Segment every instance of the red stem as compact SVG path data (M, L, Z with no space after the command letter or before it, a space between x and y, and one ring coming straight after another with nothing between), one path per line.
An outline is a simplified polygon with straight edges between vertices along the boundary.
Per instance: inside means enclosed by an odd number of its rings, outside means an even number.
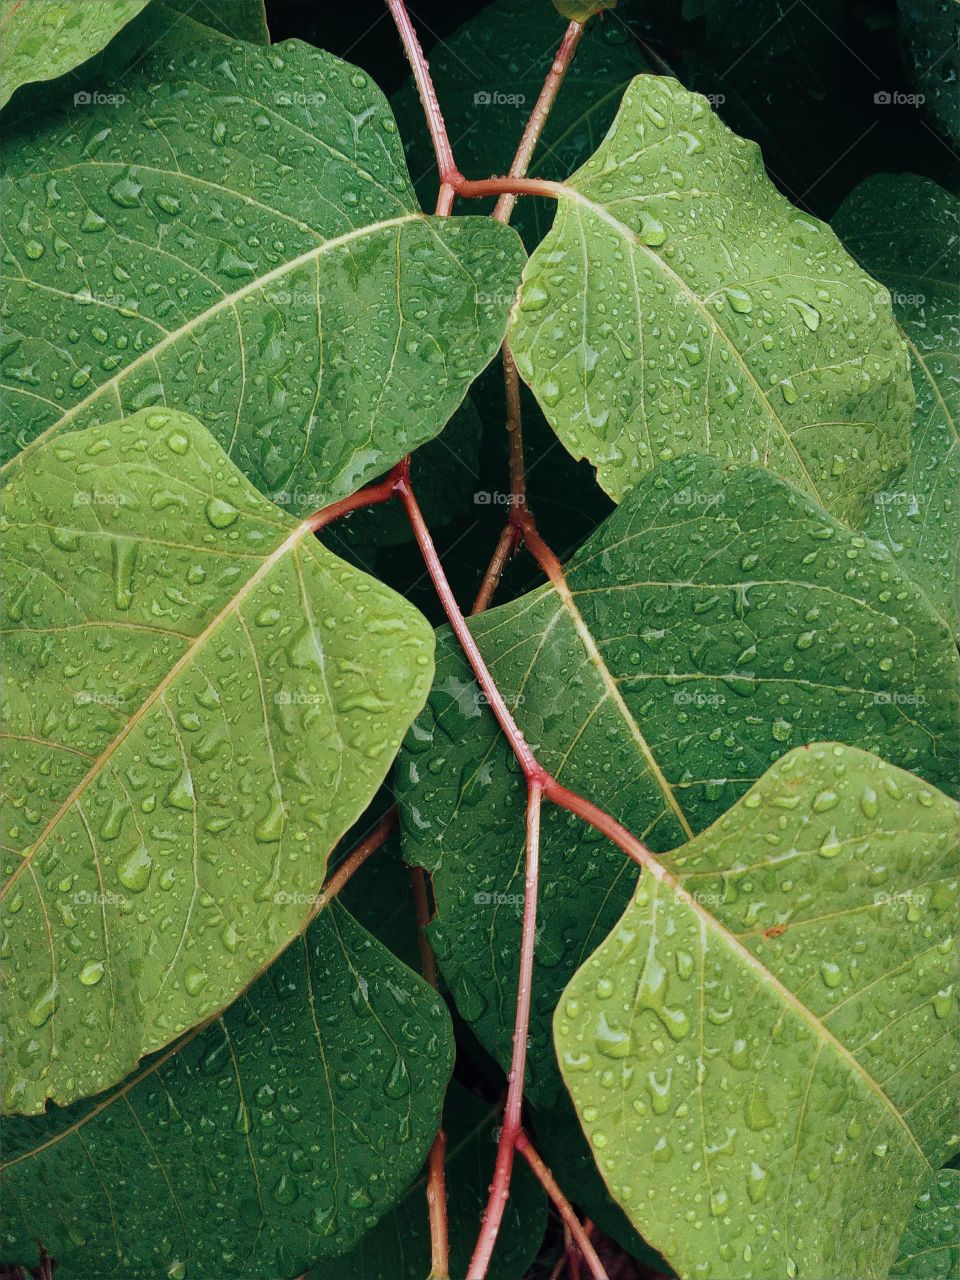
M448 201L452 203L454 179L460 176L456 168L443 116L437 98L430 73L429 66L406 8L405 0L386 0L397 28L416 83L436 156L441 185L441 190L437 213L449 213ZM449 196L445 193L445 188L449 189Z
M521 1132L521 1117L532 992L537 910L541 805L543 790L539 779L528 782L526 828L526 865L520 963L511 1066L508 1078L507 1098L491 1188L483 1223L468 1270L467 1280L484 1280L497 1238L508 1198L515 1148Z
M384 844L396 825L397 821L397 808L394 804L361 843L339 865L324 886L317 900L314 915L336 897L350 879L368 859L374 853Z
M575 20L570 22L524 131L509 174L512 179L525 177L531 159L547 119L585 28L584 24ZM509 222L516 199L516 193L508 192L500 196L493 214L494 219L505 223Z
M525 1159L547 1193L569 1231L595 1280L608 1280L607 1274L593 1246L585 1229L548 1168L533 1147L525 1133L521 1129L516 1138L516 1148Z
M456 174L451 183L457 195L468 198L484 198L495 195L507 194L541 196L560 200L571 195L570 189L562 183L546 180L506 176L502 177L495 176L478 180L470 180Z

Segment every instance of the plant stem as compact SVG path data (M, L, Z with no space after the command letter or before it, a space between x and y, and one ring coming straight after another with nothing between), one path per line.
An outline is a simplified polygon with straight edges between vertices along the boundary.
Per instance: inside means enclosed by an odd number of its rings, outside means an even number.
M406 7L405 0L386 0L397 28L418 89L436 157L441 186L437 212L445 214L449 213L453 198L454 180L460 176L455 164L445 122L439 104L426 59Z
M501 177L495 176L478 180L469 180L458 174L452 181L455 194L467 198L485 198L496 195L507 194L541 196L558 200L570 197L571 191L562 183L546 180L505 176Z
M512 522L508 521L504 526L492 557L471 610L472 616L482 613L489 607L507 562L521 541L520 532Z
M574 20L569 25L544 82L541 92L528 120L509 173L510 178L521 178L525 176L531 159L547 119L585 28L585 24ZM505 223L509 222L516 199L516 192L507 192L499 197L493 216L497 220Z
M394 467L385 479L375 484L364 488L316 512L307 518L305 522L315 533L335 520L354 511L389 501L396 495L398 479L405 471L405 466L408 460L404 459Z
M338 866L319 894L311 920L336 897L350 879L369 858L384 844L396 825L398 814L394 804L372 830Z
M467 1280L484 1280L497 1238L508 1198L515 1149L520 1130L532 991L537 912L541 807L544 788L538 779L528 782L526 825L526 863L520 961L512 1056L504 1118L500 1133L494 1173L482 1226L469 1267Z
M607 1274L593 1246L585 1229L548 1168L530 1142L525 1132L521 1130L516 1137L516 1148L525 1159L543 1187L570 1233L595 1280L608 1280Z

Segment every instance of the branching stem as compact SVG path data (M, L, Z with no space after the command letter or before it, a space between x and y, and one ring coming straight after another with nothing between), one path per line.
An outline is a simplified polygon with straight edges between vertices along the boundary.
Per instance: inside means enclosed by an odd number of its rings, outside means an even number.
M547 1166L533 1147L525 1132L521 1129L516 1138L516 1149L525 1159L546 1192L568 1230L595 1280L608 1280L607 1274L596 1252L584 1227Z

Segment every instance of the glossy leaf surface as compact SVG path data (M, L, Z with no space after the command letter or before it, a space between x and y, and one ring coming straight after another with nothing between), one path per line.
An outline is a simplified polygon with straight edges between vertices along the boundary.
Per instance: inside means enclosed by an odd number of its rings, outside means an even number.
M721 459L757 463L782 475L847 523L862 523L873 493L904 464L913 402L906 355L884 290L857 268L828 227L792 206L767 179L757 146L731 133L702 98L665 77L641 76L632 81L608 136L588 162L564 184L553 229L529 260L511 326L511 343L519 368L569 452L595 464L601 485L617 500L658 462L688 453L709 453Z
M955 954L957 811L953 801L868 753L823 743L781 759L720 821L642 876L633 901L607 940L578 971L564 993L553 1022L561 1068L606 1183L636 1225L685 1277L852 1276L885 1280L912 1204L952 1148L943 1141L956 1109L957 1006Z
M7 1034L5 1106L28 1113L109 1087L138 1061L232 1000L302 927L323 878L329 851L374 795L431 683L433 638L422 616L389 589L344 564L252 488L199 423L185 415L150 409L125 420L53 439L32 454L5 492L5 948L3 1018Z
M920 1196L908 1223L891 1277L901 1277L905 1280L954 1280L960 1270L960 1171L954 1168L939 1170L932 1187Z

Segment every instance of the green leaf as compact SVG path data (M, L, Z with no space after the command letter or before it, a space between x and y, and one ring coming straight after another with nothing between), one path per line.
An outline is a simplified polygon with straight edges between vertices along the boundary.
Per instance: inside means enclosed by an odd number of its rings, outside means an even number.
M30 1113L104 1089L130 1071L138 1060L228 1004L305 924L333 845L372 799L430 685L432 637L423 617L393 592L338 560L252 488L199 423L184 415L156 410L52 440L33 453L6 490L5 889L6 964L3 1020L9 1034L5 1108Z
M828 227L793 207L767 180L757 146L731 133L702 99L668 78L645 76L634 79L608 137L587 164L566 183L552 231L529 260L511 326L511 343L520 369L567 449L595 464L601 485L617 500L659 461L694 452L769 466L847 522L863 522L870 498L904 462L913 398L904 346L893 323L885 291L857 268Z
M471 629L501 691L542 764L566 785L609 811L655 850L672 849L719 817L789 748L833 737L884 755L948 791L957 788L957 654L948 628L883 547L851 532L770 471L752 467L724 468L705 456L666 465L643 480L567 565L568 594L547 586L471 620ZM441 632L436 677L427 707L407 736L396 773L407 859L430 868L439 912L429 934L460 1012L503 1066L510 1063L524 882L524 783L457 645ZM548 805L543 815L539 922L531 1031L529 1094L538 1105L550 1105L559 1087L549 1028L550 1017L567 979L614 924L632 888L637 868L617 850L567 813Z
M7 133L8 175L5 209L7 327L3 363L8 434L13 449L115 414L170 402L201 417L246 476L265 494L295 491L303 495L299 515L353 491L443 429L472 380L499 348L522 254L515 232L481 218L426 218L416 205L392 114L368 76L322 51L291 42L281 50L234 44L201 27L168 33L160 5L114 43L98 74L101 91L122 95L120 104L73 107L73 80L28 97Z
M451 1085L443 1113L447 1143L445 1160L451 1276L466 1276L486 1200L496 1154L500 1107L486 1105L454 1081ZM336 1276L359 1280L423 1280L431 1271L430 1232L427 1219L426 1174L424 1170L393 1210L348 1254L338 1259ZM523 1161L516 1159L509 1200L488 1273L490 1280L514 1280L525 1275L540 1246L546 1225L546 1200L540 1186ZM333 1280L328 1269L322 1266L311 1274L311 1280Z
M859 185L836 213L835 226L849 248L892 292L894 313L904 332L910 354L916 402L909 464L896 483L874 497L875 509L865 531L885 543L909 574L924 588L937 610L956 628L960 628L956 587L960 570L960 520L957 488L960 465L960 432L957 413L960 402L960 310L954 264L960 237L960 200L929 180L909 174L878 174Z
M197 22L203 23L234 39L243 39L257 44L270 45L270 40L266 17L264 0L169 0L173 8L180 10Z
M938 1172L934 1185L919 1197L900 1245L899 1255L890 1275L908 1280L955 1280L960 1271L960 1173L955 1169L943 1169Z
M922 94L921 102L940 131L955 144L960 144L960 101L956 89L960 66L960 4L955 0L897 0L898 26L912 83Z
M472 178L509 171L524 128L564 34L564 24L545 0L494 0L431 51L430 68L460 168ZM560 180L585 161L601 141L632 78L648 67L618 14L610 14L603 23L592 23L584 32L529 165L529 176ZM436 198L438 179L436 160L417 91L411 78L392 99L420 199L427 208ZM530 249L540 241L553 222L553 201L525 197L514 208L513 221ZM476 212L476 200L463 205Z
M0 108L6 104L16 89L27 83L53 79L71 70L101 50L121 29L144 9L149 0L99 0L95 3L78 3L74 0L0 0L0 41L3 47L0 62Z
M244 996L208 1028L193 1032L108 1094L35 1119L9 1119L3 1126L5 1226L3 1256L28 1262L39 1234L68 1277L133 1280L298 1275L313 1261L348 1250L398 1199L417 1170L435 1134L454 1052L449 1014L436 994L333 903Z
M635 897L611 935L569 982L553 1023L562 1071L604 1178L632 1221L684 1276L845 1276L881 1280L888 1275L910 1207L947 1153L941 1135L955 1113L955 953L957 809L946 797L868 753L832 743L792 752L774 766L726 816L641 878Z
M598 13L615 8L618 0L552 0L555 9L560 15L568 20L575 20L582 23Z

